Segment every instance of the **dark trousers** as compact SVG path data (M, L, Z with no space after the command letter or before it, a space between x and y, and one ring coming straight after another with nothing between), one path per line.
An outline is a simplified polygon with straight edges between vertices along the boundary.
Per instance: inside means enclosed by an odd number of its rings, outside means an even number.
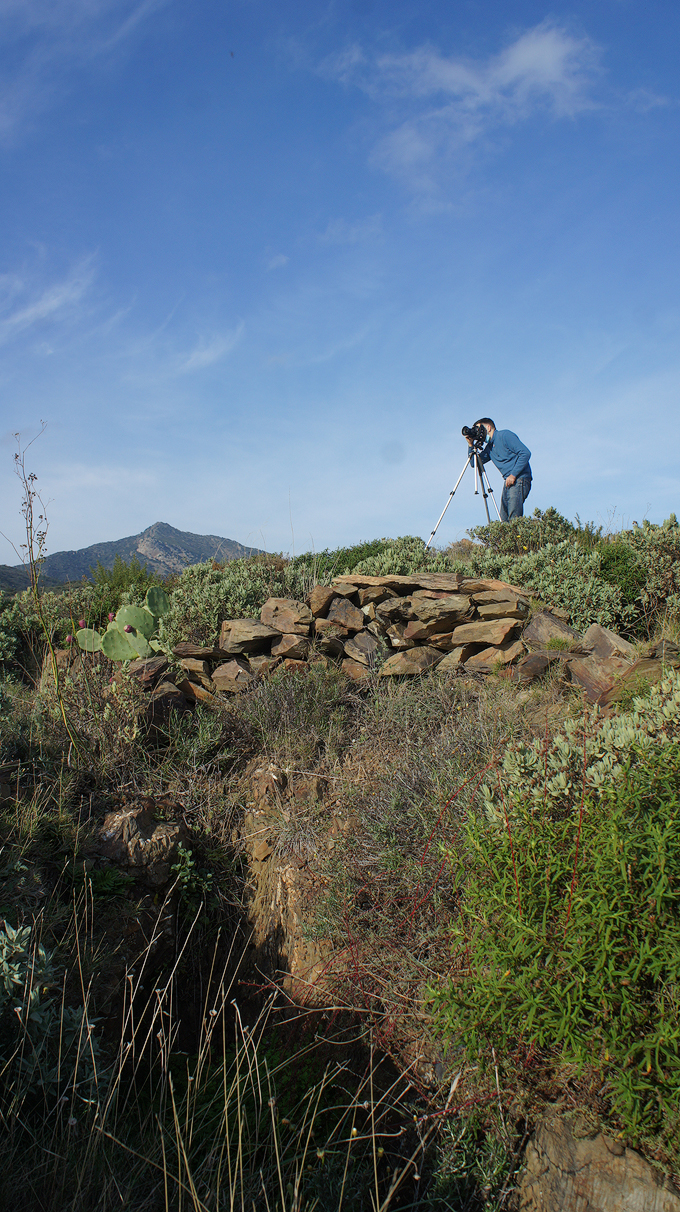
M523 517L523 505L531 489L531 478L523 476L517 479L511 487L504 486L502 492L500 506L501 521L506 522L514 518Z

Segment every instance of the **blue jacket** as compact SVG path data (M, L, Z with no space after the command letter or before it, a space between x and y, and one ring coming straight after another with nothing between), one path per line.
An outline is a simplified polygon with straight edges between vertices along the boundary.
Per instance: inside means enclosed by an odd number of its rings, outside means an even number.
M532 453L520 440L515 433L509 430L495 430L492 439L488 441L481 455L482 462L487 463L490 459L502 475L504 480L509 476L533 478L529 462Z

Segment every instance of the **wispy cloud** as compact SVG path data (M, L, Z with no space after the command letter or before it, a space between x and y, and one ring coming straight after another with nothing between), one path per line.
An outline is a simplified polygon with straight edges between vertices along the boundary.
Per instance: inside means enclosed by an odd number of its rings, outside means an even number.
M201 370L220 361L232 351L241 339L245 328L244 323L240 322L234 330L208 338L201 338L188 356L181 361L177 369L177 373L184 374Z
M77 67L111 52L129 39L141 23L166 4L169 0L0 0L0 42L5 49L6 66L0 89L0 138L9 142L68 88L70 73Z
M268 262L266 267L269 272L286 266L289 263L290 257L284 254L278 254L271 258Z
M379 165L421 187L433 184L428 174L433 162L473 144L493 129L514 124L541 112L552 119L569 118L596 106L591 90L597 70L598 51L589 39L575 36L563 27L547 20L524 32L498 53L480 61L448 55L429 44L407 53L370 56L356 46L322 63L321 72L362 90L382 107L387 129L376 142L375 155Z
M77 306L88 293L94 278L94 258L90 255L77 264L66 277L59 281L37 287L17 274L0 276L0 344L6 343L23 332L45 323L58 323L72 319L77 312Z

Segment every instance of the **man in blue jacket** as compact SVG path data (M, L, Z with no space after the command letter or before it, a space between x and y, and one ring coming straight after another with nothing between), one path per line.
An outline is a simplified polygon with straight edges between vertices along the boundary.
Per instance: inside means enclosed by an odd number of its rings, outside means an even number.
M529 461L532 453L520 440L515 433L509 430L497 430L493 421L485 416L475 423L484 427L487 434L487 442L480 456L483 464L491 460L504 478L504 486L501 497L500 510L501 519L504 523L514 518L523 516L523 504L531 489L532 475Z

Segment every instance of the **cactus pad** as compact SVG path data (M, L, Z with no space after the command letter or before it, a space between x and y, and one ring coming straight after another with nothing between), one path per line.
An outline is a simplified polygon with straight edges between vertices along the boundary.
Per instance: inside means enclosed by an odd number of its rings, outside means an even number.
M96 630L89 628L83 628L76 632L76 639L79 647L85 651L90 652L101 651L102 647L101 637Z
M138 655L137 651L132 645L123 631L114 626L111 630L107 630L101 641L102 650L109 659L116 661L128 660L135 659Z
M147 591L145 602L147 610L156 618L161 617L169 613L171 606L170 600L164 589L160 586L151 586Z
M156 618L147 610L137 606L124 605L117 612L115 622L121 630L126 626L130 626L147 640L153 635L156 629Z

